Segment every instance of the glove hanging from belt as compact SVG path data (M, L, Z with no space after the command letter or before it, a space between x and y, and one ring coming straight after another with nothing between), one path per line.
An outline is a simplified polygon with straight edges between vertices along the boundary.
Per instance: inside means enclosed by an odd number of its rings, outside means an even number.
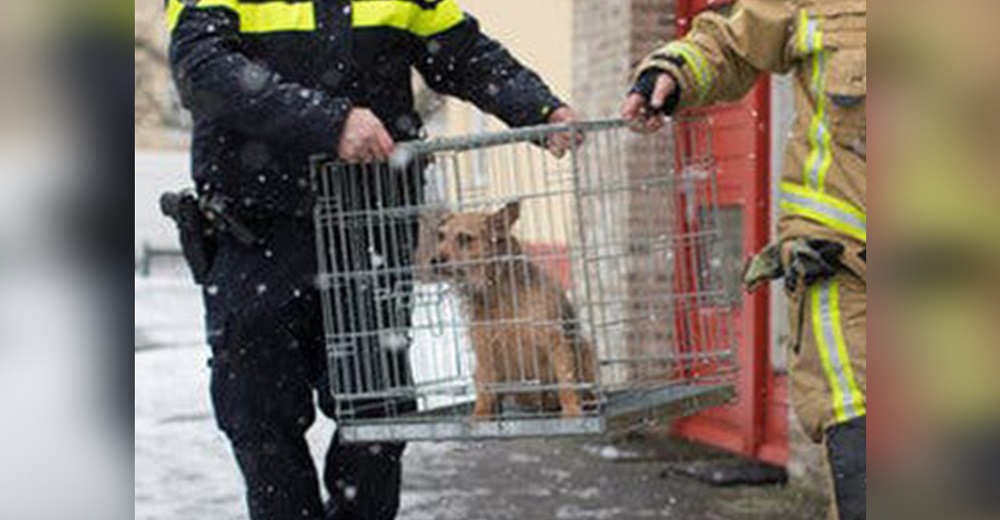
M787 293L795 294L818 282L834 278L839 272L850 269L843 263L846 247L842 244L830 241L814 239L795 239L771 245L749 261L743 281L750 292L773 280L784 279ZM797 323L792 348L797 353L801 349L806 300L800 297L798 307L793 309L793 320Z
M748 291L754 291L762 285L778 279L784 279L788 290L793 293L798 287L806 287L820 281L834 277L838 272L845 269L843 260L846 249L844 245L830 241L814 239L797 239L772 245L750 260L745 271L744 283Z

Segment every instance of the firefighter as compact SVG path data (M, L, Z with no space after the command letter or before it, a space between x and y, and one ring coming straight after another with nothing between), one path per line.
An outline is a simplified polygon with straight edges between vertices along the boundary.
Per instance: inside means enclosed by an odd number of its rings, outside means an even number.
M866 0L738 0L728 15L709 11L695 18L690 34L650 54L637 70L634 86L623 107L623 116L644 131L656 131L664 125L663 113L741 99L763 73L793 74L797 113L780 190L779 241L752 261L746 279L752 288L767 280L782 278L790 296L794 334L792 373L794 406L800 419L813 440L825 443L835 482L835 513L842 520L864 519L866 508Z
M332 498L329 505L322 505L319 480L304 434L315 421L315 399L326 416L335 416L329 387L317 271L310 158L318 154L334 155L347 162L385 163L397 142L421 138L422 122L414 107L412 72L415 68L433 90L469 101L513 126L572 122L575 114L533 73L482 31L476 19L462 12L454 0L301 0L266 2L246 0L168 0L171 66L183 103L193 114L193 174L199 198L226 222L240 224L215 230L203 272L212 370L211 392L219 427L227 434L246 483L248 507L252 520L389 520L399 509L403 445L347 445L334 438L327 457L323 481ZM355 203L372 207L418 201L423 187L420 172L373 166L371 178L349 180L383 190ZM413 408L413 403L387 402L363 407L374 415ZM360 309L383 305L360 293L340 295ZM569 136L558 136L546 144L559 156L571 145ZM413 251L380 252L404 267ZM403 229L398 244L415 242L416 225ZM384 375L386 385L399 384L406 370Z

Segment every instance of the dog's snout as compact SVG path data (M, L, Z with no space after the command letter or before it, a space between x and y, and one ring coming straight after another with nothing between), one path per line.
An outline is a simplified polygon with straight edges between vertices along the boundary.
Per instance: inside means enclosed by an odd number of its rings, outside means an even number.
M449 256L444 254L438 254L430 259L430 266L433 271L439 275L451 275L451 264Z

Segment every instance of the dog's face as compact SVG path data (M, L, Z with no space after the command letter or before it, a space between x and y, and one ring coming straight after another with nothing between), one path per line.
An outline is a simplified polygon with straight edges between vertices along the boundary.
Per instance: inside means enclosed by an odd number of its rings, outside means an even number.
M511 233L512 228L520 218L520 203L514 202L494 214L480 213L461 213L446 215L440 222L437 232L437 250L431 261L435 275L452 279L477 288L484 288L489 285L490 264L498 258L517 254L518 246L516 240Z

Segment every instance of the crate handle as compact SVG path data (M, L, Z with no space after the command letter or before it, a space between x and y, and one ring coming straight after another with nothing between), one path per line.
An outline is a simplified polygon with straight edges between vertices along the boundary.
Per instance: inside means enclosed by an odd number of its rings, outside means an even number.
M408 157L444 152L458 152L495 147L511 144L527 142L537 142L554 134L566 132L578 132L587 133L628 127L631 123L622 119L608 119L606 120L584 121L567 124L544 125L498 131L466 136L437 138L425 141L411 141L399 144L397 148L397 156Z

